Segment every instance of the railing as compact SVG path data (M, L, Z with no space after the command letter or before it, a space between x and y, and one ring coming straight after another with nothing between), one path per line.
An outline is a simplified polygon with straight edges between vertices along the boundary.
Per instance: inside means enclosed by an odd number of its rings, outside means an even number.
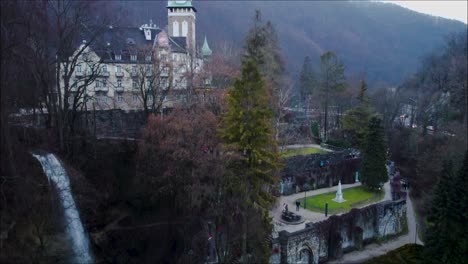
M109 71L104 71L100 73L100 76L109 77Z
M124 73L122 72L117 72L115 73L116 77L123 77L124 75Z
M105 87L95 87L95 91L109 92L107 91L109 90L107 86Z

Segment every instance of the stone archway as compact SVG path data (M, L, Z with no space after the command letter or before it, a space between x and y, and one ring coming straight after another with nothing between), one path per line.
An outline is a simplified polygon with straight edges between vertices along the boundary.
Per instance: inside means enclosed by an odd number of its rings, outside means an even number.
M313 256L312 250L311 250L308 248L302 248L299 252L299 258L297 263L300 264L312 264L314 259Z

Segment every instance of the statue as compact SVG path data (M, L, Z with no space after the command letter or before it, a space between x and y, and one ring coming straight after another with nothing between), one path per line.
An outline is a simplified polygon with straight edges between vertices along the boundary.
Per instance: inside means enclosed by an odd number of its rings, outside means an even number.
M342 191L341 182L340 180L338 184L338 189L336 195L336 197L332 200L339 203L341 203L347 201L343 199Z

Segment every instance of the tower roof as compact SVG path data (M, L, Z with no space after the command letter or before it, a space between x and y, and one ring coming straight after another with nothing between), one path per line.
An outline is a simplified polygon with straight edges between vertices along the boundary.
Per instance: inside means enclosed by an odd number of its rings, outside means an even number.
M167 8L191 8L195 10L196 12L196 10L192 4L192 1L190 0L184 0L180 1L179 0L175 1L168 1Z
M212 55L212 51L209 46L207 40L206 36L205 36L203 45L201 49L201 52L203 56L210 56Z

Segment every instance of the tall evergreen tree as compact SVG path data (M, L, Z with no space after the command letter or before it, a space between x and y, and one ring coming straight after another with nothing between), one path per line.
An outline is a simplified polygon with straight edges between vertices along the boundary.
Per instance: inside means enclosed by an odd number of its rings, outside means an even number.
M372 116L369 121L368 126L365 147L364 145L363 158L361 172L361 182L365 185L372 189L378 188L382 183L386 182L388 178L386 166L385 166L387 158L386 152L387 150L386 143L384 137L384 131L381 118L377 116Z
M306 56L303 63L299 78L299 86L300 98L300 102L303 106L307 107L309 103L309 98L312 94L315 80L314 79L313 68L312 70L311 60L309 56Z
M261 211L269 206L275 200L268 190L277 181L274 177L279 158L276 148L276 143L273 137L271 123L272 113L268 105L269 98L267 90L256 63L253 59L245 59L242 65L241 77L235 81L233 89L229 91L227 99L228 103L228 109L222 120L221 137L232 152L237 153L242 157L241 162L234 167L237 178L235 191L244 200L242 222L242 263L248 263L247 254L248 249L265 245L256 240L247 240L248 234L248 213L254 208L259 208L264 218L269 216ZM257 262L266 261L269 256L255 256ZM268 234L272 230L270 225L262 225L269 230L261 233ZM270 221L262 221L266 224Z
M338 59L336 55L333 52L329 51L320 56L321 64L320 69L319 84L323 99L322 99L324 111L324 122L323 126L324 130L323 138L326 142L328 138L328 120L329 106L331 98L336 92L343 91L346 87L344 71L344 66Z
M369 98L366 93L367 89L367 85L365 81L362 81L360 90L359 94L357 98L359 102L358 106L345 112L345 114L342 120L342 126L344 131L348 137L352 145L362 150L364 149L365 142L367 131L367 125L371 116L371 110L369 106Z
M262 19L261 12L256 10L252 25L245 39L244 52L244 59L253 59L257 64L259 71L264 78L268 93L272 96L269 97L269 106L272 111L273 116L272 121L274 125L275 135L278 140L279 136L279 128L284 111L283 109L289 98L289 92L287 84L285 63L279 43L277 34L273 25L269 20L265 23Z
M435 189L431 208L427 218L428 224L428 228L426 232L425 251L426 261L429 263L462 263L462 251L458 240L461 232L463 232L463 227L459 230L459 225L458 227L456 213L459 209L457 207L458 197L455 197L455 179L453 171L453 166L451 161L444 162L439 182Z
M466 151L464 159L461 167L458 172L455 184L455 192L456 206L455 211L457 223L457 229L456 233L459 235L458 242L459 252L468 252L468 228L466 228L466 223L468 223L468 192L466 187L468 182L468 151ZM468 263L468 254L463 254L460 263Z

